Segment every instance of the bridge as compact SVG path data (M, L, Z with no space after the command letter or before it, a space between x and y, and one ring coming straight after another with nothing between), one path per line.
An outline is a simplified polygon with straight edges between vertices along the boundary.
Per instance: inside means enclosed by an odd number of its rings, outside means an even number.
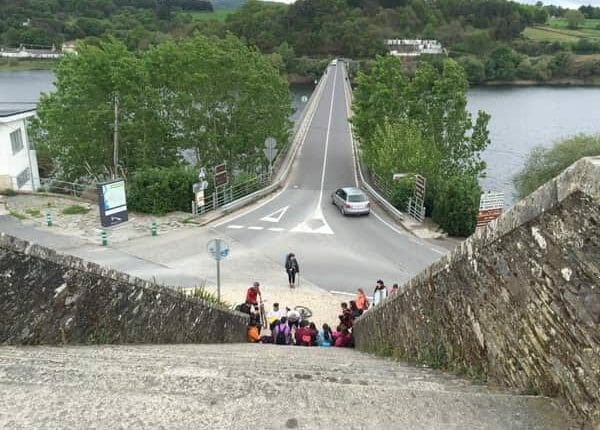
M107 248L0 217L0 342L15 345L61 344L65 347L0 347L0 398L4 406L0 426L18 428L115 428L246 428L250 422L259 428L362 428L576 429L584 419L593 426L598 422L598 327L597 288L600 161L581 162L452 253L437 243L417 238L402 229L375 204L369 217L344 217L329 202L330 193L338 187L357 185L355 151L348 126L349 94L342 62L329 67L320 85L287 179L280 190L204 227L119 243ZM156 283L188 287L212 277L213 265L203 246L215 235L231 242L232 256L224 264L225 287L240 295L251 280L259 278L270 294L294 294L299 301L319 290L324 301L330 289L352 294L359 287L368 288L377 279L408 284L405 292L357 321L357 348L430 365L444 365L496 384L488 386L458 376L350 350L211 343L243 341L243 322L238 314L182 297ZM301 263L302 287L290 293L282 267L284 254L294 250ZM83 346L79 344L139 342L147 345ZM148 344L177 342L177 346L154 346ZM172 309L185 309L182 319Z

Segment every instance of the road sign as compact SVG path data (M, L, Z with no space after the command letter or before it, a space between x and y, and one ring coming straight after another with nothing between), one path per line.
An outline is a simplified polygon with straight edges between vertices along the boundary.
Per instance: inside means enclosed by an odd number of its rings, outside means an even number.
M200 207L204 206L205 202L204 197L204 190L200 190L195 193L195 199L197 207Z
M227 244L221 239L211 239L207 244L207 251L215 260L219 261L225 258L229 255L229 248Z
M486 225L490 222L497 218L502 214L504 203L504 192L495 192L487 191L489 192L481 194L479 211L477 219L477 227L481 227Z
M207 250L210 255L216 260L217 268L217 297L220 301L220 261L225 258L229 255L229 248L227 244L221 239L211 239L207 244Z
M125 187L125 181L122 179L118 179L110 182L97 184L99 206L101 225L104 227L109 227L128 220L128 216Z
M226 185L228 182L228 177L225 163L215 166L214 171L214 183L215 187Z
M273 160L274 160L277 154L277 148L264 148L263 151L266 157L270 164Z
M276 146L276 139L275 139L272 137L267 137L264 144L265 148L275 148Z
M193 192L196 193L197 193L204 190L208 187L208 182L204 180L205 181L203 181L196 183L193 184Z
M203 181L206 176L206 169L203 167L201 167L199 172L198 176L201 182Z

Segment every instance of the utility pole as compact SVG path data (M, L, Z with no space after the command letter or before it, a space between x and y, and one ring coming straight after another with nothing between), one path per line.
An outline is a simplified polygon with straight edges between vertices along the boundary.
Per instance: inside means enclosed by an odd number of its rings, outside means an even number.
M118 159L118 115L119 103L118 96L119 95L115 94L114 99L114 125L113 148L113 179L116 179L117 175Z

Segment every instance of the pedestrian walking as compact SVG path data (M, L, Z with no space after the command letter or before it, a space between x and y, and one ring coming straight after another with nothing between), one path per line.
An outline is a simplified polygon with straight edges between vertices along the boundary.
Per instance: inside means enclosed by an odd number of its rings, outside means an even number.
M295 288L296 275L299 274L299 265L294 253L289 253L286 258L285 267L286 271L288 275L288 279L290 288ZM299 275L298 278L299 281Z

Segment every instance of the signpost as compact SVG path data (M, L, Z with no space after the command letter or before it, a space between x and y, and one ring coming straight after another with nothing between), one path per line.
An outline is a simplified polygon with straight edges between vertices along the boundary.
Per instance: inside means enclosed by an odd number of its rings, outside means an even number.
M206 171L203 166L198 174L199 182L193 184L192 190L195 195L195 199L192 203L192 211L195 216L197 213L197 209L202 207L205 205L205 201L204 196L205 198L204 190L208 189L208 183L205 179L206 175Z
M228 182L228 177L225 163L224 163L214 167L214 183L215 187L223 186L227 184Z
M479 211L477 219L477 227L481 227L486 225L490 222L497 218L502 214L504 203L504 192L495 192L487 191L489 192L481 194Z
M229 255L229 248L227 244L221 239L211 239L207 244L207 250L210 255L216 260L217 266L217 297L220 301L220 261L225 258Z
M276 146L277 144L276 140L272 137L267 137L264 143L265 147L263 151L266 157L269 162L269 179L272 174L272 162L276 156L278 151Z
M119 224L128 220L128 216L126 200L125 186L125 182L122 178L109 182L97 184L99 207L100 211L101 225L104 227L108 227Z

